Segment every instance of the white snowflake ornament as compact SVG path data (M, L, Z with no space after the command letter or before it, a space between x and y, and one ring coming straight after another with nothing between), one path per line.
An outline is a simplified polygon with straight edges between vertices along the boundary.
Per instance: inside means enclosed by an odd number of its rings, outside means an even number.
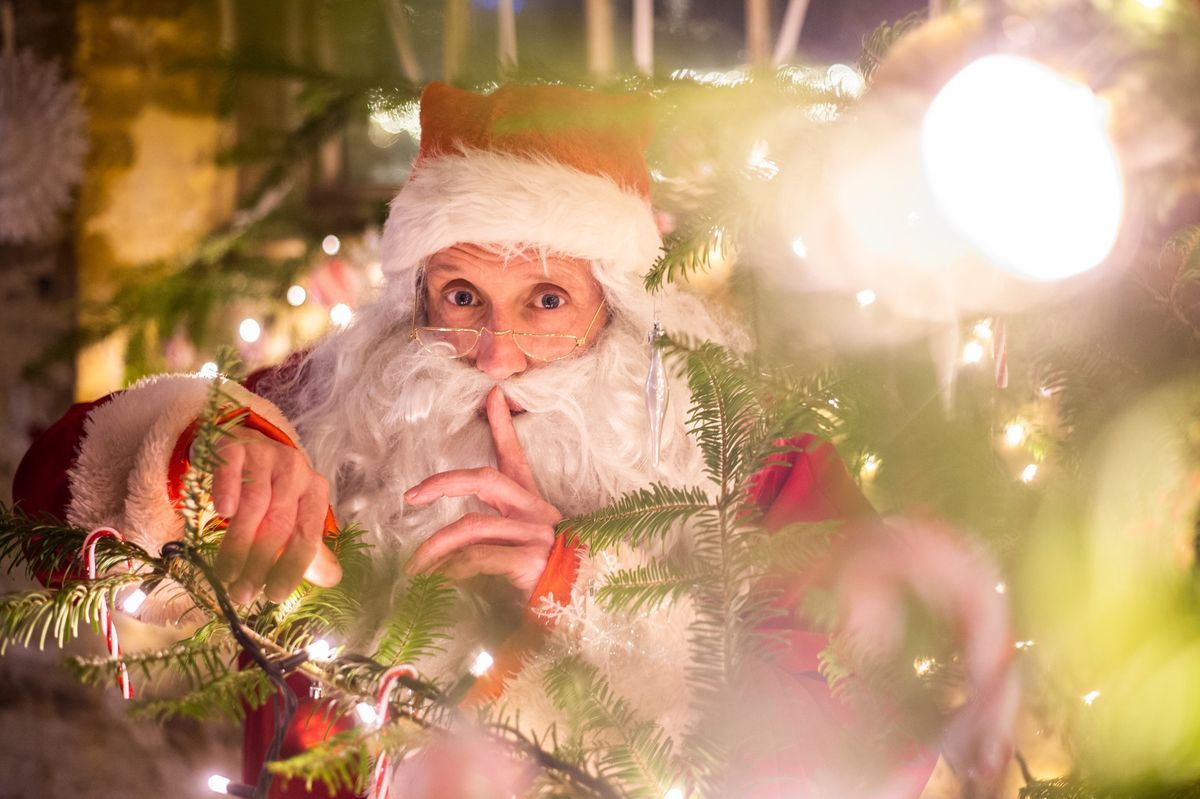
M13 51L7 49L0 57L0 241L13 243L39 241L54 231L60 213L69 205L71 189L81 181L87 145L84 116L75 84L61 80L57 64L39 58L30 50Z

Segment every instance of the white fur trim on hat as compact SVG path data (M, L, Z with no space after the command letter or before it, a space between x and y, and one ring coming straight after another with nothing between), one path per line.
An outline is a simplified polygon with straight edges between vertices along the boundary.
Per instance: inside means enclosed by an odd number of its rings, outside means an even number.
M479 150L468 150L420 162L393 202L383 235L384 271L391 279L407 277L429 256L454 244L523 244L593 261L597 279L604 283L633 284L639 292L641 277L653 264L662 246L648 200L633 191L625 191L607 177L586 173L551 160L506 155Z

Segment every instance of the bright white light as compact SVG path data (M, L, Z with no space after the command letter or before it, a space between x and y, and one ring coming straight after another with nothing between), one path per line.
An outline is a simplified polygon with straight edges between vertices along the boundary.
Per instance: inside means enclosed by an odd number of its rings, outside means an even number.
M991 339L993 334L992 327L990 319L984 319L974 324L973 331L976 336L983 339Z
M228 786L232 783L230 779L220 775L214 774L209 777L207 783L210 790L216 793L223 794L228 794Z
M309 659L313 661L327 661L333 658L335 653L333 647L324 639L317 639L308 645L305 650Z
M807 248L803 238L798 237L792 241L792 249L797 256L803 258L807 257Z
M199 370L199 376L206 378L212 378L217 376L218 372L218 367L216 363L211 361L203 363Z
M1164 0L1138 0L1139 3L1145 7L1151 9L1158 9L1162 7L1164 3Z
M1025 483L1029 483L1033 481L1038 471L1038 465L1031 463L1026 466L1022 471L1020 477L1021 481Z
M751 169L759 172L768 178L773 177L780 171L777 163L767 157L769 152L769 143L764 140L756 140L752 146L748 159L748 165Z
M873 454L867 456L864 460L861 469L861 474L864 479L869 479L874 477L879 468L880 462L878 458Z
M867 307L873 304L877 300L876 293L870 289L863 289L856 293L856 300L861 307Z
M373 727L377 725L379 718L377 711L371 704L364 702L360 702L355 707L355 713L359 720L364 726Z
M252 318L247 318L242 320L239 326L239 335L242 340L247 343L254 343L260 339L262 331L260 323L256 320Z
M1035 645L1035 641L1032 640L1016 641L1015 644L1015 648L1019 650L1023 650L1031 648Z
M494 662L493 656L488 651L481 651L476 657L469 670L469 672L473 677L478 678L487 672L492 666Z
M353 311L349 306L343 303L338 303L330 308L329 315L331 322L335 325L341 327L349 324L353 317Z
M1003 582L998 582L995 586L996 593L1003 594L1007 593L1007 585Z
M371 121L387 133L394 135L407 132L414 140L419 140L420 136L419 103L411 102L395 108L373 112L370 117Z
M122 601L122 609L129 614L135 614L147 599L147 595L141 588L137 588Z
M932 658L918 658L914 660L913 665L915 673L919 676L923 676L927 674L933 669L936 664L936 660Z
M984 354L984 347L979 341L971 340L964 347L962 354L962 359L964 363L971 364L979 363L983 358Z
M1006 445L1011 448L1015 448L1021 445L1025 440L1027 433L1025 426L1019 422L1012 422L1005 427L1004 436Z
M303 304L307 298L307 292L303 286L296 284L288 288L286 295L287 302L293 307L297 307Z
M664 795L663 799L684 799L685 795L681 787L671 787Z
M852 97L859 97L865 88L865 82L862 76L852 67L842 64L833 64L828 69L827 73L829 81L840 93Z
M922 129L923 160L929 184L944 216L998 267L1029 278L1047 281L1061 279L1093 268L1107 256L1115 242L1123 211L1123 186L1118 159L1106 130L1105 107L1087 87L1070 81L1038 62L1014 55L991 55L972 62L947 83L927 110Z
M332 256L337 254L340 250L341 244L340 240L336 235L330 234L325 237L322 241L322 250L328 255Z
M1081 698L1085 705L1091 706L1100 695L1100 691L1096 690L1093 690L1082 696Z

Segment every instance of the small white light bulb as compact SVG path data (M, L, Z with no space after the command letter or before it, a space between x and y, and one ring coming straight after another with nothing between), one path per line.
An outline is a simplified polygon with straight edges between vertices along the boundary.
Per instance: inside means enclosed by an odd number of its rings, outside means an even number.
M304 287L296 283L287 289L286 295L286 299L290 306L296 307L303 305L307 298L307 293Z
M664 795L663 799L684 799L685 795L683 789L677 786L669 789Z
M1012 422L1005 427L1004 434L1004 439L1007 446L1011 448L1015 448L1020 446L1025 441L1027 433L1025 426L1019 422Z
M1162 7L1164 3L1164 0L1137 0L1141 5L1149 9L1158 9Z
M261 336L262 330L260 323L255 319L251 318L247 318L242 320L239 326L239 335L242 340L247 343L254 343L258 341Z
M984 354L984 347L979 341L971 340L964 347L962 354L962 359L964 363L971 364L979 363L983 358Z
M1007 592L1007 588L1006 583L1002 582L998 582L995 586L996 593L1000 594L1004 594Z
M340 250L341 244L340 239L335 235L332 234L325 236L322 242L322 249L327 255L332 256L336 255Z
M481 652L477 655L468 672L475 678L479 678L489 670L494 663L494 658L487 650Z
M210 790L215 793L224 794L228 794L228 788L231 782L229 778L217 774L213 774L208 779L207 784Z
M330 319L333 324L339 327L343 327L349 324L353 317L353 311L349 306L343 303L338 303L331 307L329 313Z
M199 377L212 378L217 376L218 372L218 365L214 362L210 361L203 363L199 370Z
M324 639L317 639L308 645L305 650L309 659L313 661L327 661L332 659L334 655L333 647Z
M1039 465L1032 463L1026 466L1022 471L1020 477L1021 481L1025 483L1029 483L1033 481L1037 474Z
M981 339L990 340L993 335L992 324L990 319L983 319L975 324L973 328L974 334Z
M1081 697L1084 704L1091 706L1100 695L1100 691L1096 690L1092 690Z
M877 298L876 293L870 289L863 289L856 293L856 299L859 305L864 308L873 304Z
M364 702L360 702L355 707L356 716L363 725L369 727L375 727L379 720L378 712L371 704Z
M919 676L924 676L932 670L936 664L936 660L932 658L916 658L913 663L914 672Z
M122 605L123 611L131 615L136 613L147 599L147 595L141 588L137 588L123 600Z
M796 237L792 243L792 248L794 252L798 257L805 258L808 254L806 245L804 241L801 237Z
M861 474L864 479L872 479L876 474L880 465L880 461L878 457L872 454L867 456L864 460L861 469Z

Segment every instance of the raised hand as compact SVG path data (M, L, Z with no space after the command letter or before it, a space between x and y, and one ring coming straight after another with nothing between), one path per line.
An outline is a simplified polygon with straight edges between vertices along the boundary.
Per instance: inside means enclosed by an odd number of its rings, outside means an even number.
M329 492L328 482L310 466L303 453L249 428L239 428L218 449L223 462L215 471L212 494L216 512L229 522L215 562L216 575L229 586L230 599L242 604L251 602L262 592L276 603L286 598L304 579L321 586L334 586L341 578L341 568L335 556L322 542Z
M452 579L463 579L482 574L504 576L528 599L545 568L555 537L555 526L563 515L540 495L526 456L517 436L504 394L498 385L487 395L486 410L497 457L497 468L485 467L447 471L429 477L404 493L405 502L418 506L427 505L443 497L475 496L499 514L469 513L435 532L417 548L404 568L409 575L440 571Z

